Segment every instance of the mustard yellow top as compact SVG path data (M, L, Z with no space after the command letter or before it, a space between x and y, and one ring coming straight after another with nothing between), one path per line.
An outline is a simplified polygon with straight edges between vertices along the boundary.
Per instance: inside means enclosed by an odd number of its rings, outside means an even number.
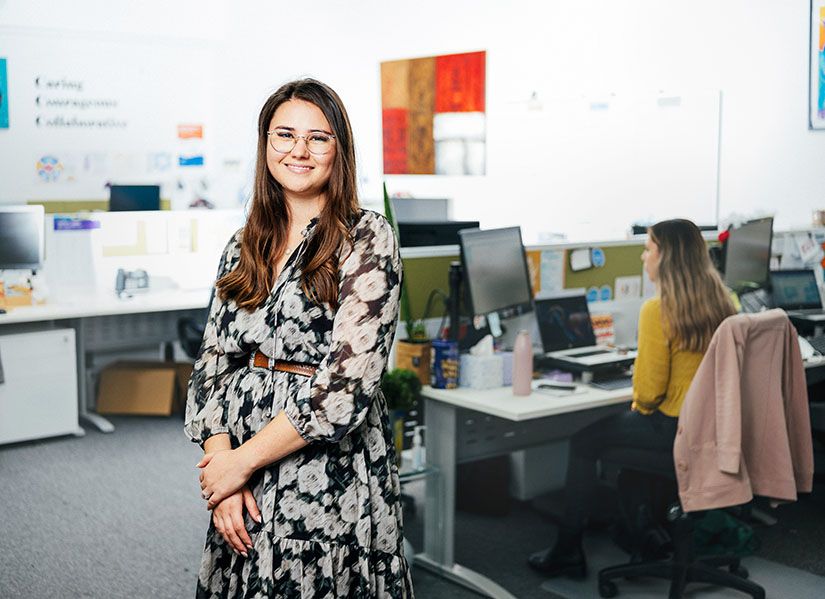
M640 312L638 334L638 353L635 361L633 375L633 405L640 413L649 414L657 409L668 416L677 417L688 389L703 357L703 353L686 351L678 348L667 339L663 327L660 297L649 298L643 305Z

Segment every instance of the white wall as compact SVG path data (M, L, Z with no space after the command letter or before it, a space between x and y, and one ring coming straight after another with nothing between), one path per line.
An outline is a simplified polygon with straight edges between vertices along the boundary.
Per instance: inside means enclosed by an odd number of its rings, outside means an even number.
M365 197L380 197L381 175L380 61L483 49L488 51L487 92L488 112L501 112L526 101L535 90L542 99L580 94L655 94L662 90L676 92L723 90L720 214L777 212L777 228L808 225L812 209L825 205L825 132L807 131L808 0L698 0L688 3L666 0L451 1L420 0L414 4L372 0L357 2L328 1L302 5L248 1L232 9L225 27L230 43L223 70L234 75L222 100L227 143L219 145L228 153L244 154L254 134L254 120L265 95L290 78L308 75L324 80L338 91L346 103L354 125ZM469 178L387 176L390 191L455 198L454 217L480 219L483 226L553 222L555 216L571 209L524 177ZM518 133L514 132L511 152L519 156ZM536 156L522 155L524 161L536 160ZM628 219L636 216L628 205Z
M8 0L0 5L0 27L65 30L82 37L86 31L126 31L133 34L210 39L222 49L214 68L216 96L215 148L217 164L240 165L218 201L227 206L253 158L255 123L261 103L279 84L298 76L314 76L332 85L346 102L355 130L363 195L367 200L381 197L380 61L483 49L488 51L487 88L488 115L501 114L524 104L534 90L547 106L557 97L652 96L662 91L680 93L722 90L724 96L721 135L720 214L776 212L778 228L808 225L812 209L825 207L825 132L807 131L808 0L697 0L687 4L670 0L526 1L421 0L412 5L403 2L322 0L300 4L254 0L241 3L195 2L113 2L35 3ZM504 174L496 177L387 176L389 190L423 196L447 196L455 199L454 218L480 219L483 226L520 224L535 232L571 209L528 177ZM512 132L509 152L526 162L538 160L518 144L520 132ZM628 220L639 217L627 206Z

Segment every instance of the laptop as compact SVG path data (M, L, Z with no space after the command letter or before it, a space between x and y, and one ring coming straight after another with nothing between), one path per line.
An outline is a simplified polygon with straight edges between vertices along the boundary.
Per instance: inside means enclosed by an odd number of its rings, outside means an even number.
M581 371L597 370L605 368L630 365L636 357L636 351L624 351L597 345L585 295L576 295L535 300L536 317L544 351L543 359L561 367Z
M821 315L825 317L817 279L813 270L809 269L793 269L791 270L775 270L770 272L770 278L774 305L784 310L790 315L815 316Z

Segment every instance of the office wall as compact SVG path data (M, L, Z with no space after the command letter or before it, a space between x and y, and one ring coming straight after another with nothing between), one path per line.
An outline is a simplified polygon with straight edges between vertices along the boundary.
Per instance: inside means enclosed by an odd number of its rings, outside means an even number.
M135 3L94 1L29 3L22 0L8 0L0 5L0 32L14 31L59 37L65 41L100 36L127 38L207 41L221 48L212 68L216 119L211 131L221 187L212 194L220 205L233 206L251 167L257 113L264 98L283 81L308 74L327 81L340 92L349 109L357 139L363 197L377 202L382 181L379 63L385 60L482 49L488 50L487 106L490 117L523 112L533 91L546 110L575 98L650 98L665 94L722 92L720 215L777 212L777 228L806 226L812 209L823 207L825 132L811 132L806 129L808 0L698 0L687 5L673 0L513 1L423 0L413 6L399 2L326 0L302 6L258 0L241 3L205 2ZM609 218L588 202L560 199L537 178L514 169L486 177L388 177L389 190L424 196L448 196L455 200L453 217L479 219L483 226L522 224L528 242L540 241L541 232L567 230L571 213L596 224ZM491 152L505 152L511 164L541 164L541 159L522 142L530 131L514 130L487 137ZM631 148L616 160L615 174L634 173ZM620 216L627 221L642 217L629 203ZM0 148L7 157L9 131L0 131ZM7 181L8 163L2 163L2 179Z
M379 62L386 60L484 49L488 51L487 92L489 118L524 108L533 91L547 108L560 98L622 96L652 97L660 92L682 94L722 90L720 215L777 212L777 228L807 225L812 208L824 205L825 132L807 131L807 80L808 0L699 0L687 4L673 0L574 1L468 1L399 3L369 0L360 2L328 2L288 6L260 1L237 5L228 16L225 33L232 43L222 58L225 65L245 65L233 70L222 101L223 150L243 158L254 134L254 119L265 95L286 80L308 74L329 82L344 97L356 130L364 197L379 198L382 178ZM492 177L388 176L390 191L455 199L454 217L480 219L484 227L522 224L531 243L544 230L561 230L570 213L588 216L587 203L560 200L538 180L515 170ZM529 131L516 130L498 139L513 162L531 163L540 160L522 141ZM615 172L632 172L633 148L629 148ZM626 220L646 216L625 205ZM591 207L589 216L601 214Z

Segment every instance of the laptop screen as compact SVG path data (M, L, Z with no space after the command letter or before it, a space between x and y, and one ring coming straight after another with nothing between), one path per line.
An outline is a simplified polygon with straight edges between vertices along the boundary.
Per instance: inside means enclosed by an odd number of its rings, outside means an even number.
M587 304L586 296L577 296L535 300L536 315L543 346L545 352L550 352L573 348L591 346L596 342Z
M788 310L803 309L820 309L822 305L816 278L813 270L784 270L782 271L771 271L770 275L774 302L777 307Z

